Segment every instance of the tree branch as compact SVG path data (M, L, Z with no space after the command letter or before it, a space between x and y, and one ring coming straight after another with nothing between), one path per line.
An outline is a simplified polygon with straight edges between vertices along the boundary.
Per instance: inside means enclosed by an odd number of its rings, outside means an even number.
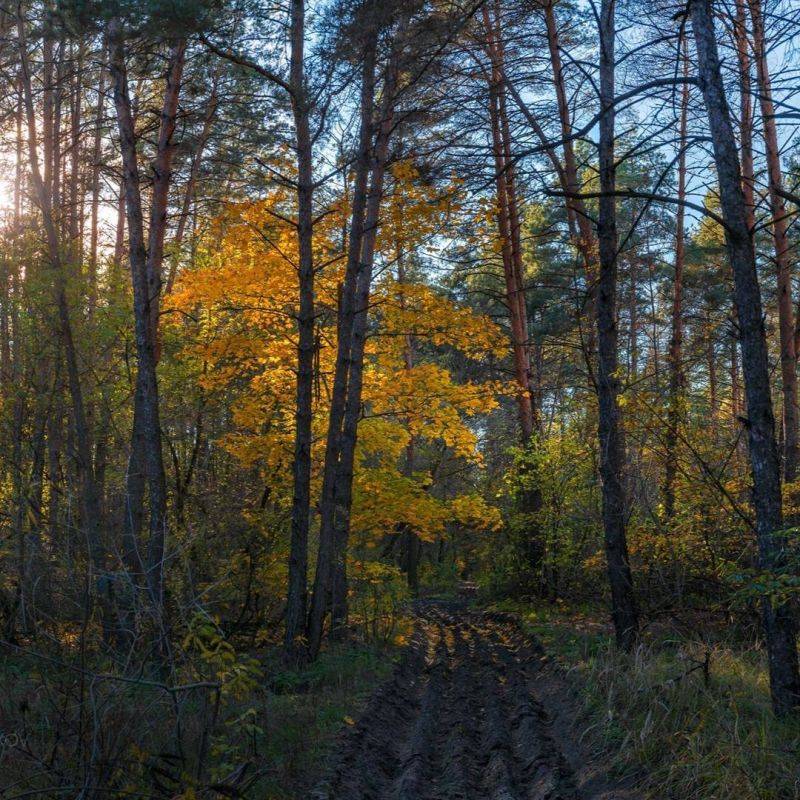
M218 56L231 62L251 70L278 86L288 93L290 97L294 97L294 91L290 83L275 73L247 57L234 51L219 46L211 41L204 33L200 33L199 38L206 46L210 50Z

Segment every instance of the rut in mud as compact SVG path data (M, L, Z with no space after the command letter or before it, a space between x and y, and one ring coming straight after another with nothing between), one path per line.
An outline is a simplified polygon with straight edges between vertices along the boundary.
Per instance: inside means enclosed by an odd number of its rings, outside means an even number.
M327 777L312 795L317 800L577 800L588 795L578 791L576 777L551 733L550 717L531 691L531 685L541 671L542 653L521 632L513 620L500 615L487 615L459 610L456 606L420 606L414 639L390 680L373 697L358 722L343 735Z

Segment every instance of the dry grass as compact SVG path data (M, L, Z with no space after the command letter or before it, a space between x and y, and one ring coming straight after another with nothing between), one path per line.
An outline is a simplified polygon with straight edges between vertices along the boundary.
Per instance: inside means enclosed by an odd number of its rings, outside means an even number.
M540 638L548 652L561 663L582 702L584 740L601 753L616 775L634 775L642 792L648 798L693 800L800 800L800 721L778 721L771 711L764 651L725 640L725 631L695 627L691 634L664 627L647 635L632 655L616 652L601 613L515 607L529 629Z

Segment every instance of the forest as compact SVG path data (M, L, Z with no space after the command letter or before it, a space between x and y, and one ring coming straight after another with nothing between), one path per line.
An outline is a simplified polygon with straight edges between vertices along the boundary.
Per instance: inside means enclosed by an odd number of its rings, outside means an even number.
M0 799L283 800L800 800L800 400L800 4L793 0L6 0L0 3L0 680Z

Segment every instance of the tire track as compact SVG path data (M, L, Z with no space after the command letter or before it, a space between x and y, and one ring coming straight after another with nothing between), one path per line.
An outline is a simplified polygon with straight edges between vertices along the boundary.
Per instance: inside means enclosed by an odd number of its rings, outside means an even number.
M415 635L389 681L374 695L358 722L342 734L326 778L311 795L316 800L578 800L580 796L568 763L550 735L548 713L531 694L530 685L540 667L541 651L527 640L513 620L502 615L470 613L447 604L419 604Z

